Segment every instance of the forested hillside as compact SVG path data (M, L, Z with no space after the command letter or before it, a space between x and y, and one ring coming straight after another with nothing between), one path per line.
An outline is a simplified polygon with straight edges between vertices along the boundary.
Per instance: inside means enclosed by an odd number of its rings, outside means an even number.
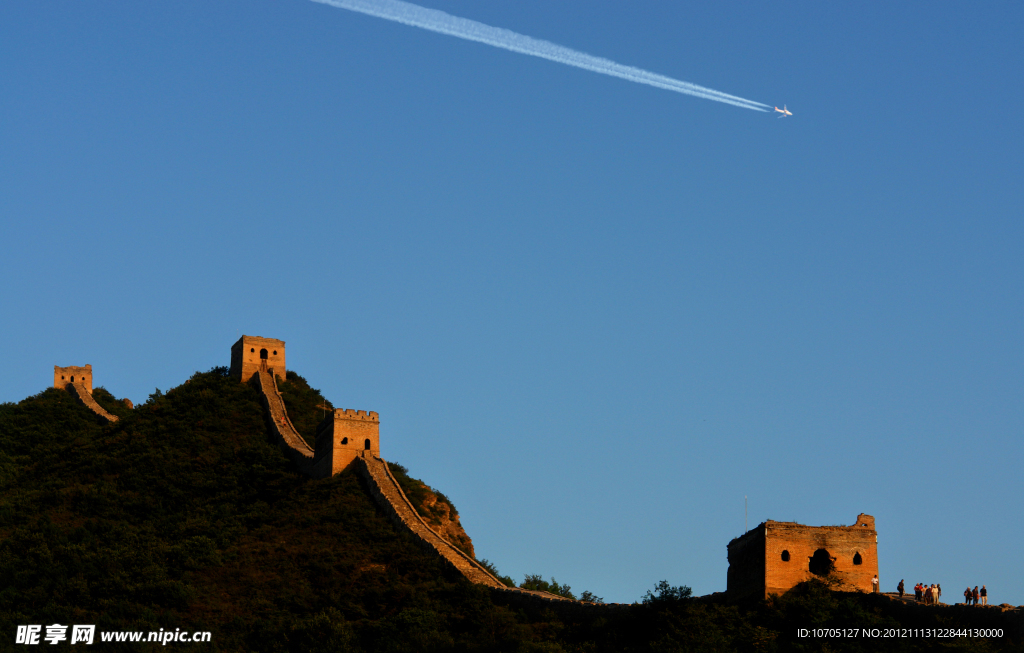
M778 601L740 606L688 598L688 589L662 584L635 606L554 612L547 606L504 606L502 598L455 575L385 519L354 472L318 480L299 475L268 440L257 391L228 377L225 368L214 368L165 393L158 391L133 411L100 388L93 396L121 420L105 424L66 392L52 388L19 402L0 405L0 641L12 642L17 624L96 624L98 630L209 630L212 643L188 646L193 650L250 651L548 651L825 650L930 650L922 640L887 642L798 640L796 628L846 624L862 627L938 623L932 616L897 617L878 597L834 594L821 587L806 587ZM328 403L297 374L281 385L293 422L307 438ZM428 519L458 514L443 494L399 470L402 486ZM953 641L949 645L966 650L1015 650L1017 639ZM47 650L74 650L64 642Z

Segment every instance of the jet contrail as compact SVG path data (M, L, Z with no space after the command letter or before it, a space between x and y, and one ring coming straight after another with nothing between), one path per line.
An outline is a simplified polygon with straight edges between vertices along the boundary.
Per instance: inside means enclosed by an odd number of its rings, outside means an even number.
M399 0L312 0L325 4L480 43L573 66L639 83L757 111L766 111L770 106L633 67L571 49L548 41L532 38L506 29L493 27L473 20L457 17L438 10L430 9Z

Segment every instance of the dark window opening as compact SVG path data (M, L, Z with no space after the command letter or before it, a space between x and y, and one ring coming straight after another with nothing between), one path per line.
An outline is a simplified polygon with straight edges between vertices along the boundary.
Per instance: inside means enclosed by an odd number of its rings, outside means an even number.
M62 375L61 378L61 380L65 380L65 376Z
M268 351L265 349L261 349L260 354L260 358L266 360L264 359L268 359Z
M251 353L254 353L255 351L254 347L253 349L252 347L250 350Z
M348 438L346 437L344 437L341 442L342 445L347 445L348 443Z
M853 564L856 565L861 565L862 563L862 558L858 551L854 556L853 559Z
M366 450L370 450L371 448L371 443L370 439L366 439L364 443L364 449Z
M827 576L834 571L834 560L830 555L828 551L824 549L817 549L809 560L809 571L819 576Z
M790 554L788 550L783 550L781 554L781 559L786 562L790 561Z
M74 382L74 376L71 376L70 380L73 384Z
M277 355L277 351L275 349L273 352L273 355L277 356L275 355Z

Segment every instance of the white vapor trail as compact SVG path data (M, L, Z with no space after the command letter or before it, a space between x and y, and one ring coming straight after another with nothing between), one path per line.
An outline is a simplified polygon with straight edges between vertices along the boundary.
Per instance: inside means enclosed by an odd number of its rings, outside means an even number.
M400 0L312 0L321 3L476 42L561 63L643 84L757 111L766 111L770 106L749 100L591 55L547 41L533 38L506 29L493 27L479 22L451 15L442 11L426 8Z

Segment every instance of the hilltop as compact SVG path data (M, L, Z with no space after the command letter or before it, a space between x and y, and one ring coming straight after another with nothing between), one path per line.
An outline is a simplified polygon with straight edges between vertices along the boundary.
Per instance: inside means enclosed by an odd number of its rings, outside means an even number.
M5 589L0 598L4 630L18 623L58 622L97 623L102 628L183 628L212 630L225 650L274 650L274 642L302 641L305 630L328 623L347 633L344 614L385 627L387 617L416 606L448 611L447 600L477 601L480 591L452 575L393 528L378 511L353 472L314 481L295 473L277 449L266 442L266 431L256 391L231 379L223 368L193 376L188 382L131 410L100 388L93 393L99 404L123 419L106 426L67 393L53 388L0 410L0 535L3 539L0 578ZM313 402L323 399L296 374L287 382L299 423L308 424ZM430 489L399 471L397 475L426 503L443 503ZM438 519L452 512L438 509Z
M687 588L661 584L634 606L574 608L580 604L509 603L501 594L473 584L420 548L409 534L396 529L375 504L364 481L350 469L325 480L301 475L269 440L258 391L229 377L226 368L214 368L131 409L101 387L92 396L117 422L102 421L66 391L51 389L0 408L0 631L11 637L18 624L95 623L99 630L209 630L213 641L196 649L232 651L579 651L822 650L823 641L796 640L796 628L845 625L859 628L940 625L936 611L916 611L878 596L837 593L812 585L773 601L734 605L715 598L691 599ZM396 478L421 515L471 557L475 552L450 499L392 462ZM280 384L292 423L308 442L329 402L296 373ZM1016 650L1020 633L998 640L954 640L950 644L980 650ZM879 641L828 641L831 650L880 650ZM892 650L928 650L929 641L896 641ZM570 591L534 576L526 580L535 589ZM998 610L977 613L1002 627Z

